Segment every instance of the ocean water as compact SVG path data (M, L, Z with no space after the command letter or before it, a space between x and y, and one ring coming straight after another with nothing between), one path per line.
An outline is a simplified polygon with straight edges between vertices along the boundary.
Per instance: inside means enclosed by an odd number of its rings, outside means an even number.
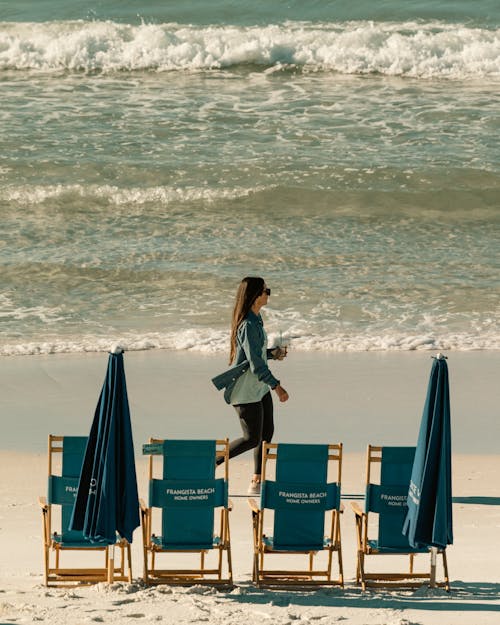
M229 324L235 290L243 275L263 275L273 292L265 314L269 336L291 338L293 349L334 351L500 349L500 4L496 1L309 1L105 1L72 3L60 0L0 0L0 355L107 350L116 341L131 350L158 348L218 352L227 350Z

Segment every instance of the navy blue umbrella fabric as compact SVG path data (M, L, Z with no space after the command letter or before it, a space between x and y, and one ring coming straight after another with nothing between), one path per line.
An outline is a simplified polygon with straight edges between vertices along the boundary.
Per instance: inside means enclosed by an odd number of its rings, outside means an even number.
M449 384L447 363L444 357L438 356L433 362L415 455L408 496L408 511L403 530L404 534L408 537L410 545L417 548L432 547L444 548L453 542L452 515L451 443Z
M109 357L106 376L97 405L87 445L71 522L69 528L83 531L84 536L93 542L112 545L116 542L116 533L131 543L134 529L139 526L139 504L131 424L123 359L123 353L112 353Z

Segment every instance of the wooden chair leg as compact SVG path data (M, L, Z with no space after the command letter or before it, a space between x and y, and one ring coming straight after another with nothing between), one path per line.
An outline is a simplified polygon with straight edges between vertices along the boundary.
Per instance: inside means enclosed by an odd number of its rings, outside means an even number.
M124 577L125 567L125 555L126 545L121 540L120 545L120 560L119 573L120 577Z
M128 582L131 583L132 581L132 562L131 551L131 547L130 543L127 543L127 548L128 568Z
M144 549L144 559L143 578L145 583L148 584L149 580L148 569L148 551L146 547Z
M363 592L364 591L366 591L366 581L364 571L364 553L360 551L359 556L359 565L360 579Z
M114 579L114 575L115 547L113 544L112 546L107 548L106 551L108 553L107 560L107 579L108 583L113 583Z
M332 569L333 552L333 548L330 548L328 551L327 573L327 581L331 581Z
M335 538L336 547L338 555L339 578L342 587L344 587L343 563L342 556L341 537L341 533L339 513L337 513L337 520L336 524L337 526Z
M229 580L231 584L233 583L233 579L232 560L231 549L229 545L228 544L227 551L228 568L229 576Z
M343 566L342 553L341 546L339 545L337 550L338 558L339 575L339 579L342 589L344 586L344 581Z
M260 572L259 565L260 555L257 551L254 556L254 566L253 581L257 584L255 585L259 585L260 581Z
M219 547L218 560L218 579L221 580L222 578L223 556L223 552L224 548L223 544Z
M445 582L445 588L448 593L450 590L449 572L448 571L447 559L446 550L443 550L442 553L443 562L443 566Z
M225 547L227 551L227 559L229 578L231 585L233 582L232 560L231 547L230 537L229 522L229 518L226 516L225 533ZM229 514L226 511L226 515Z
M48 546L44 544L44 585L48 587L48 575L49 569L50 555L50 551Z

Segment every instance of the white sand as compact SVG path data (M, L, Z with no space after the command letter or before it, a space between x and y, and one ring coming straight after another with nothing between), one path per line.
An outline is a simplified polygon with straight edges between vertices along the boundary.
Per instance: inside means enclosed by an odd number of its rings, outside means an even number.
M498 436L498 389L492 381L499 371L500 353L449 354L455 451L453 461L454 524L455 544L448 549L452 593L436 590L361 592L355 585L355 540L353 515L347 500L342 528L346 588L314 591L271 591L254 589L251 583L251 520L246 498L234 497L231 521L235 589L229 593L196 586L188 589L148 588L141 586L142 560L140 531L135 532L133 547L134 583L47 590L42 584L41 516L36 498L46 490L46 438L48 433L87 434L104 374L106 355L9 358L0 360L0 408L6 433L0 454L0 623L29 623L43 620L57 625L96 622L163 621L167 623L223 623L239 625L257 623L327 623L341 621L358 625L458 624L487 625L500 622L500 510ZM343 492L345 496L362 494L365 466L363 449L367 442L393 444L415 444L431 361L428 354L356 354L327 356L296 353L295 361L284 363L281 378L293 397L288 406L277 407L277 440L345 442ZM224 366L223 359L157 352L126 355L128 387L137 445L150 435L184 437L197 436L233 436L239 432L230 408L221 405L221 398L205 380ZM231 493L244 493L251 470L250 455L231 462ZM146 496L145 460L137 458L140 495Z
M296 352L292 349L288 360L272 364L273 371L290 393L290 401L282 405L275 405L276 439L291 442L336 440L344 442L345 451L364 451L368 443L415 444L431 367L431 354L427 352L318 353ZM74 354L70 355L0 357L0 414L4 417L0 449L19 449L45 452L47 434L61 432L67 435L87 434L104 377L107 361L107 354ZM240 434L239 425L232 408L228 407L209 379L226 367L225 357L159 350L146 352L129 352L125 354L125 365L135 440L138 445L151 436L231 438ZM448 363L450 374L453 450L462 453L498 453L500 434L498 373L500 369L500 352L450 352Z

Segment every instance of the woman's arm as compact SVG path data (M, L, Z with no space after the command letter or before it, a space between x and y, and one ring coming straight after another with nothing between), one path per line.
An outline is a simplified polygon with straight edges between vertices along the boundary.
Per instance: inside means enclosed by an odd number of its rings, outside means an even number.
M251 371L256 375L259 380L267 384L273 389L279 385L279 381L272 374L265 360L262 356L263 344L263 337L261 329L250 321L245 320L238 330L238 337L250 366Z
M269 385L277 394L280 402L286 402L289 396L286 390L280 385L280 381L275 378L269 369L266 362L262 356L263 346L263 335L261 329L251 322L247 320L243 322L238 331L238 337L250 366L250 370L256 375L259 380Z

